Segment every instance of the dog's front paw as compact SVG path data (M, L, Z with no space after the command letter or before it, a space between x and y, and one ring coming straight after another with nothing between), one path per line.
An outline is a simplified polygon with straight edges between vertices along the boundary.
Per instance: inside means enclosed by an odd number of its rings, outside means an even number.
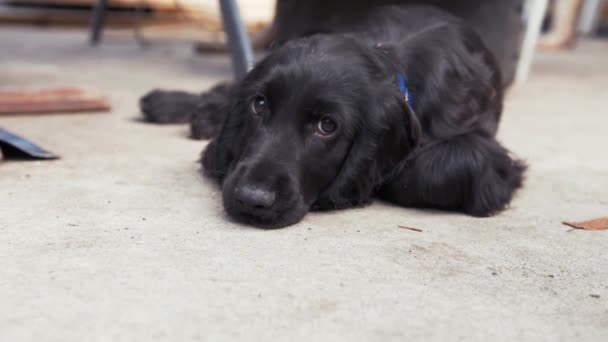
M140 108L144 116L145 121L162 124L179 123L186 123L190 121L194 111L197 107L199 96L180 91L170 91L154 90L149 93L140 99Z

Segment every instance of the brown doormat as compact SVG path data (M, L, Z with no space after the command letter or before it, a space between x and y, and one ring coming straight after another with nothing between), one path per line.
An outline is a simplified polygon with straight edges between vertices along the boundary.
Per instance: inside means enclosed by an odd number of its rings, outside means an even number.
M17 90L19 89L6 90L0 89L0 115L31 114L59 113L72 112L110 111L110 105L107 99L103 96L93 91L70 87L63 87L61 88L54 88L31 90Z

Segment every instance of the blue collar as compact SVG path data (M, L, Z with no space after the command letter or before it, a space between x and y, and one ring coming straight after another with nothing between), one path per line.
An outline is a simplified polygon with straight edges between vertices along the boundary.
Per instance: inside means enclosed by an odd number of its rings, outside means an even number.
M408 90L407 84L405 76L401 73L398 73L398 79L401 92L403 95L406 103L410 109L412 109L414 104L413 94Z

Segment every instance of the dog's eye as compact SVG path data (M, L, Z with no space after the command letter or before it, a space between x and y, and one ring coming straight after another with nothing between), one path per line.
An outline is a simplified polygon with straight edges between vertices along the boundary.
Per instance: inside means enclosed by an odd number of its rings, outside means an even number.
M251 103L251 109L253 113L259 115L263 115L267 114L269 110L268 106L268 102L266 98L262 95L259 95L254 98L253 99Z
M337 123L327 116L325 116L319 121L317 127L317 131L320 135L327 136L331 135L332 134L336 131L337 127Z

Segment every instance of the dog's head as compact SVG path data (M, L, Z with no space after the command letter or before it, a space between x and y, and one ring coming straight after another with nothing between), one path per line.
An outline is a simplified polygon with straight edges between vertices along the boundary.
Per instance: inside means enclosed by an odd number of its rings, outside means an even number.
M357 205L367 202L374 191L416 144L419 134L419 125L405 104L393 70L386 68L376 55L350 38L331 36L315 36L291 42L273 52L250 72L235 91L233 104L220 134L208 147L203 160L206 172L222 181L224 205L228 214L237 220L263 227L281 227L298 222L310 208L329 209Z

